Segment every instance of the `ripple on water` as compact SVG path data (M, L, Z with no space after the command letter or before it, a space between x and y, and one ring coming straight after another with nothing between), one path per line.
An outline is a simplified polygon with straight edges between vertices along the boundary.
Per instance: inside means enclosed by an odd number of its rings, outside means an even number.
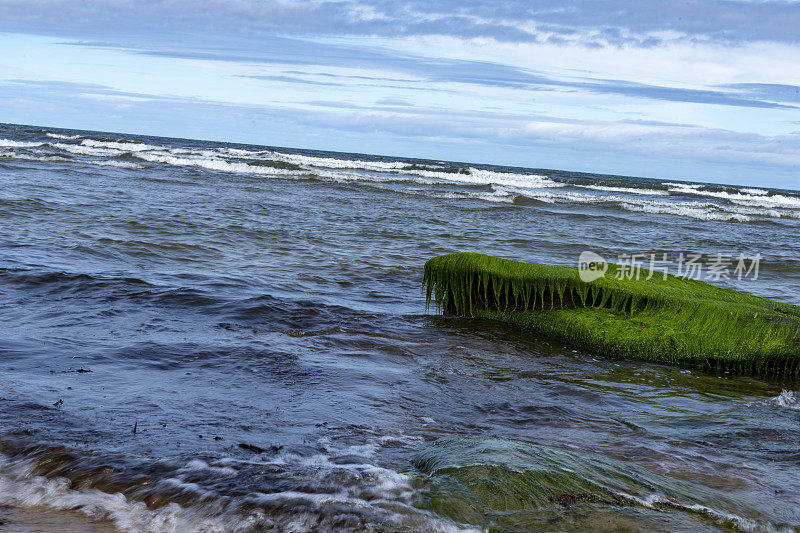
M749 531L775 530L783 526L771 523L743 501L719 491L654 473L633 464L592 455L505 439L478 437L443 438L413 458L413 465L428 476L422 483L417 504L460 522L473 524L485 530L514 531L592 530L599 531L641 530L642 526L653 531L714 531L721 527Z

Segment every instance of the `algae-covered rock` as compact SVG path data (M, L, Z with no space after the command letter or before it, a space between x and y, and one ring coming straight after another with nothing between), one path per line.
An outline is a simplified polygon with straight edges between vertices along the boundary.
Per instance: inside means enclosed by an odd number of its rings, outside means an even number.
M800 370L800 307L774 301L696 280L659 273L648 279L646 269L641 279L617 279L617 265L610 265L607 274L592 282L582 281L576 268L519 262L473 253L458 253L436 257L425 263L424 282L428 304L434 298L438 310L459 315L494 319L517 324L549 336L599 353L745 373L796 375Z
M493 531L564 531L569 530L602 531L695 531L774 526L761 520L758 512L718 491L658 474L632 464L598 456L506 439L486 437L453 437L441 439L412 459L413 466L426 476L416 505L460 522Z

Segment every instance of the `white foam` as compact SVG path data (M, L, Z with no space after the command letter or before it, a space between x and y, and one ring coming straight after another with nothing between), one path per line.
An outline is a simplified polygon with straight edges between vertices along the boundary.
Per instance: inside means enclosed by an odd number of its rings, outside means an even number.
M331 461L331 455L319 454L309 457L286 453L263 462L251 461L247 463L301 468L304 472L312 472L321 481L320 487L329 486L324 479L338 472L347 473L343 477L349 481L336 487L334 491L312 492L290 490L268 493L257 493L254 497L255 503L272 504L279 502L284 506L297 510L312 511L307 517L312 525L318 521L318 513L327 514L329 508L341 512L362 514L368 517L377 513L380 522L385 527L391 524L403 529L448 532L477 530L460 528L448 521L434 517L414 507L412 503L414 493L411 476L368 463L351 464L338 464ZM337 450L337 454L364 451L361 445ZM371 450L374 446L366 445Z
M762 532L795 531L791 528L778 528L774 524L767 522L759 522L755 520L730 513L716 510L704 505L698 504L681 503L672 498L666 497L660 494L651 494L643 498L624 493L618 493L622 497L638 503L649 508L653 508L659 505L666 505L678 509L691 511L695 513L705 515L721 525L727 522L731 522L735 524L738 529L747 532Z
M541 175L493 171L470 167L459 173L437 170L438 165L418 165L426 168L413 168L411 163L403 161L374 161L280 153L272 151L257 151L226 147L210 149L170 148L150 144L83 139L80 144L62 143L51 143L54 147L72 154L99 157L117 156L128 152L145 161L180 166L192 166L220 171L279 176L297 176L312 173L322 178L337 181L409 181L427 184L446 182L483 185L499 185L524 189L559 188L567 185ZM303 170L280 169L267 166L252 165L239 161L228 161L230 157L255 161L271 160L296 165ZM113 162L106 165L135 168L131 163ZM499 194L483 195L491 201L497 201ZM55 138L74 137L57 134L50 134ZM23 146L15 141L8 141L10 146ZM28 143L24 146L39 146L44 143Z
M627 196L615 195L598 195L565 191L525 191L524 196L547 203L557 204L562 203L596 205L596 204L617 206L627 211L654 214L661 214L681 216L702 220L721 221L736 221L743 222L750 221L752 217L736 208L725 209L714 204L706 202L676 202L656 200L633 199ZM763 216L770 215L762 210L752 213ZM774 211L772 214L780 216L782 214Z
M127 142L98 141L91 139L86 139L80 142L82 145L96 148L105 148L119 150L123 152L134 152L150 150L168 150L168 147L151 145L141 143Z
M339 182L365 181L372 182L408 181L427 184L435 183L434 179L474 184L484 184L497 183L529 188L552 187L561 187L565 185L555 182L544 176L501 173L470 168L470 174L458 174L420 170L398 171L409 164L401 162L389 163L385 162L349 161L342 161L332 158L324 158L271 153L267 159L299 166L301 170L284 169L238 162L228 161L219 150L207 150L173 149L159 151L145 150L134 152L134 156L145 161L181 166L192 166L221 171L279 176L303 176L311 174L317 177ZM263 161L265 157L259 157L252 161ZM236 155L243 156L242 152L255 153L242 150Z
M277 177L301 178L311 176L342 183L357 182L374 184L402 182L421 185L416 188L388 186L382 188L398 192L439 198L472 199L511 205L520 194L548 204L605 205L632 212L681 216L701 220L746 222L759 218L800 218L800 197L768 193L767 189L741 188L736 192L716 191L699 184L664 182L669 191L648 188L601 185L578 185L584 192L577 192L573 189L562 190L569 185L544 175L489 170L473 167L462 168L462 172L449 172L452 168L434 162L376 161L285 153L272 150L251 150L231 147L201 148L170 147L143 143L93 140L84 138L79 144L54 142L48 145L70 153L98 158L83 163L101 166L138 169L143 167L133 162L102 159L128 153L143 161L178 166L188 166L217 171ZM706 201L677 201L636 198L643 196L666 197L670 192L723 200L720 205ZM27 148L41 146L46 143L25 142L0 139L0 147ZM455 184L490 186L479 190L469 187L458 190L437 190L436 185ZM296 165L298 169L277 168L253 163L271 160ZM46 161L57 161L51 156L36 158L26 155L0 153L0 156ZM47 133L54 139L77 139L81 136Z
M410 165L406 162L392 162L370 161L352 159L339 159L335 158L311 156L296 154L288 154L276 152L272 152L270 155L279 160L303 166L307 166L337 169L357 169L377 171L400 170Z
M407 435L400 434L402 435L384 435L377 438L376 442L381 446L392 445L415 446L421 445L425 443L425 439L421 436Z
M727 205L721 208L732 213L746 215L751 215L756 217L777 218L791 217L795 214L800 215L800 212L762 207L751 207L735 205Z
M45 143L41 142L36 142L16 141L8 139L0 139L0 147L23 148L28 148L41 146Z
M103 148L84 146L79 144L57 143L52 143L52 146L64 151L78 155L82 155L95 156L99 157L120 155L126 152L116 149Z
M517 194L511 194L498 190L491 192L441 192L401 191L408 194L409 193L420 196L426 196L436 198L461 200L462 199L479 200L504 204L513 204Z
M223 159L191 156L180 157L160 152L141 151L133 154L137 158L150 162L163 163L178 166L193 166L213 170L228 172L269 175L281 176L286 175L298 175L298 171L261 166L252 165L245 163L241 163L229 162Z
M122 161L108 160L90 160L81 162L99 166L108 166L113 167L135 169L140 169L144 166L134 163Z
M419 165L427 168L412 168L412 163L400 161L369 161L331 158L271 152L270 156L281 161L309 168L343 169L364 170L375 172L389 172L402 175L411 175L453 182L488 185L496 184L528 188L563 187L567 184L554 181L546 176L531 174L499 172L471 167L465 168L465 173L447 172L444 167L440 170L435 170L436 166L432 165Z
M580 187L601 191L610 192L625 193L643 195L657 195L661 196L670 194L667 191L654 189L644 189L623 187L619 187L595 185L581 185Z
M179 533L189 531L221 532L230 530L229 525L220 520L200 517L176 504L172 503L157 510L148 509L144 502L130 502L122 493L108 493L93 489L71 489L69 480L65 478L55 478L49 479L35 475L28 469L19 465L11 465L0 458L0 505L29 508L38 507L79 512L92 519L112 521L119 530L127 532Z
M741 205L752 205L768 207L773 207L791 209L795 210L800 209L800 197L780 195L776 194L777 195L763 196L732 195L728 199L732 202Z
M724 191L716 191L702 190L696 187L685 187L672 187L668 191L679 193L707 197L724 199L736 204L748 206L776 207L794 209L800 209L800 197L782 195L778 194L774 195L770 195L765 191L761 191L755 194L731 193Z
M770 399L770 403L778 407L794 410L800 410L800 399L794 391L783 390L779 396Z
M189 472L209 472L226 477L231 477L237 475L237 470L228 465L224 466L209 465L207 462L199 459L192 460L181 470Z
M661 184L668 187L669 187L692 189L696 189L702 187L702 185L697 184L679 183L666 182Z
M259 151L255 151L233 148L228 147L220 148L220 151L228 155L239 157L247 158L252 157L257 157L261 155L270 152L266 150Z
M768 191L767 190L752 188L742 188L740 189L739 189L741 193L745 194L754 195L767 195Z
M499 185L492 185L492 192L464 192L465 196L491 202L509 204L513 204L515 199L519 196L528 193L530 189L521 190L521 189L510 187L506 187Z
M718 205L714 203L689 200L681 201L634 199L629 196L617 195L597 195L565 191L529 191L518 191L526 196L546 203L605 204L617 205L627 211L644 213L682 216L700 220L749 222L756 218L800 218L800 213L796 210L791 210L779 205L765 205L759 206L748 203L743 203L734 201L732 205ZM793 202L794 198L770 196L762 198L777 198L776 203L783 198ZM506 201L499 197L493 201Z
M4 157L22 160L48 162L71 162L71 159L56 155L48 155L40 156L17 153L13 151L4 151L0 153L0 157Z
M181 472L207 471L225 475L236 471L230 464L245 463L299 467L319 480L320 492L305 492L290 490L272 493L256 492L242 499L223 497L177 477L168 478L155 483L194 493L202 503L185 507L172 503L157 509L149 509L144 502L130 500L121 493L108 493L94 489L74 489L67 478L47 478L35 475L27 462L12 462L0 455L0 505L22 508L40 507L80 513L94 520L111 521L118 530L125 532L179 533L193 531L208 533L270 529L289 531L303 531L320 525L320 519L329 518L336 524L337 515L360 517L359 526L368 529L377 524L405 529L448 532L465 531L446 519L437 518L412 506L413 493L410 476L370 464L336 464L326 455L307 457L285 453L281 459L263 462L227 460L214 462L229 466L219 467L198 459L190 461ZM345 479L350 480L332 492L326 476L347 471ZM271 512L267 514L258 504L270 504L283 501L290 509L285 513Z
M547 203L555 204L560 203L592 204L603 203L614 203L627 198L618 196L597 195L577 192L561 191L545 191L541 190L525 191L516 191L530 198Z
M45 135L51 138L65 140L75 140L81 138L81 135L68 135L53 133L49 133L49 132Z
M62 156L47 153L40 150L33 153L37 155L22 154L11 151L4 151L0 152L0 157L6 157L10 158L30 161L53 162L72 162L72 160ZM142 166L135 163L111 160L85 160L80 163L90 164L100 166L104 166L135 169L143 168Z
M225 150L206 150L182 148L165 148L159 152L168 155L173 155L182 156L186 155L193 156L197 156L209 158L218 158L233 154L227 154Z
M633 212L640 212L652 214L663 214L684 216L701 220L718 221L729 221L733 220L741 222L746 222L752 220L749 216L742 214L722 211L709 204L668 203L656 202L638 202L634 203L626 202L620 202L620 206L624 209Z
M294 171L300 173L312 174L316 177L339 183L344 183L361 182L373 184L380 183L403 182L425 184L431 184L440 183L435 180L414 176L402 176L397 174L387 173L375 173L369 174L352 170L327 170L315 168L304 171Z
M531 189L552 188L558 188L565 187L566 184L554 181L546 176L531 174L524 174L497 172L469 167L470 174L452 174L440 172L435 173L437 177L441 179L463 183L480 184L493 184L514 187L527 190Z

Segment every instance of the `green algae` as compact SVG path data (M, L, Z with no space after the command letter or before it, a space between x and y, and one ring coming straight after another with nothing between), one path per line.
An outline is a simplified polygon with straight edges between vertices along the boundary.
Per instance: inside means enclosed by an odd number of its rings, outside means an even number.
M760 523L761 514L720 491L697 484L664 476L633 464L604 457L513 440L490 437L447 437L439 440L413 457L412 464L424 476L415 505L448 517L459 523L476 525L485 531L564 531L571 530L594 531L672 531L676 530L691 531L767 527L772 524Z
M649 272L642 268L640 279L617 279L618 265L610 265L605 276L591 282L581 281L577 268L520 262L474 253L455 253L432 258L425 264L423 284L426 292L426 308L434 299L437 310L458 315L493 319L520 325L556 339L602 354L748 374L797 375L800 369L800 307L778 302L696 280L658 273L647 280Z

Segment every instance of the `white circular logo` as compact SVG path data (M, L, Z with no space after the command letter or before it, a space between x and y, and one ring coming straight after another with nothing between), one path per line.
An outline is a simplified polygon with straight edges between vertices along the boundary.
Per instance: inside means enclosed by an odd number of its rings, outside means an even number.
M603 257L592 251L585 251L580 254L578 262L579 277L583 281L588 283L596 280L604 276L608 269L608 264Z

